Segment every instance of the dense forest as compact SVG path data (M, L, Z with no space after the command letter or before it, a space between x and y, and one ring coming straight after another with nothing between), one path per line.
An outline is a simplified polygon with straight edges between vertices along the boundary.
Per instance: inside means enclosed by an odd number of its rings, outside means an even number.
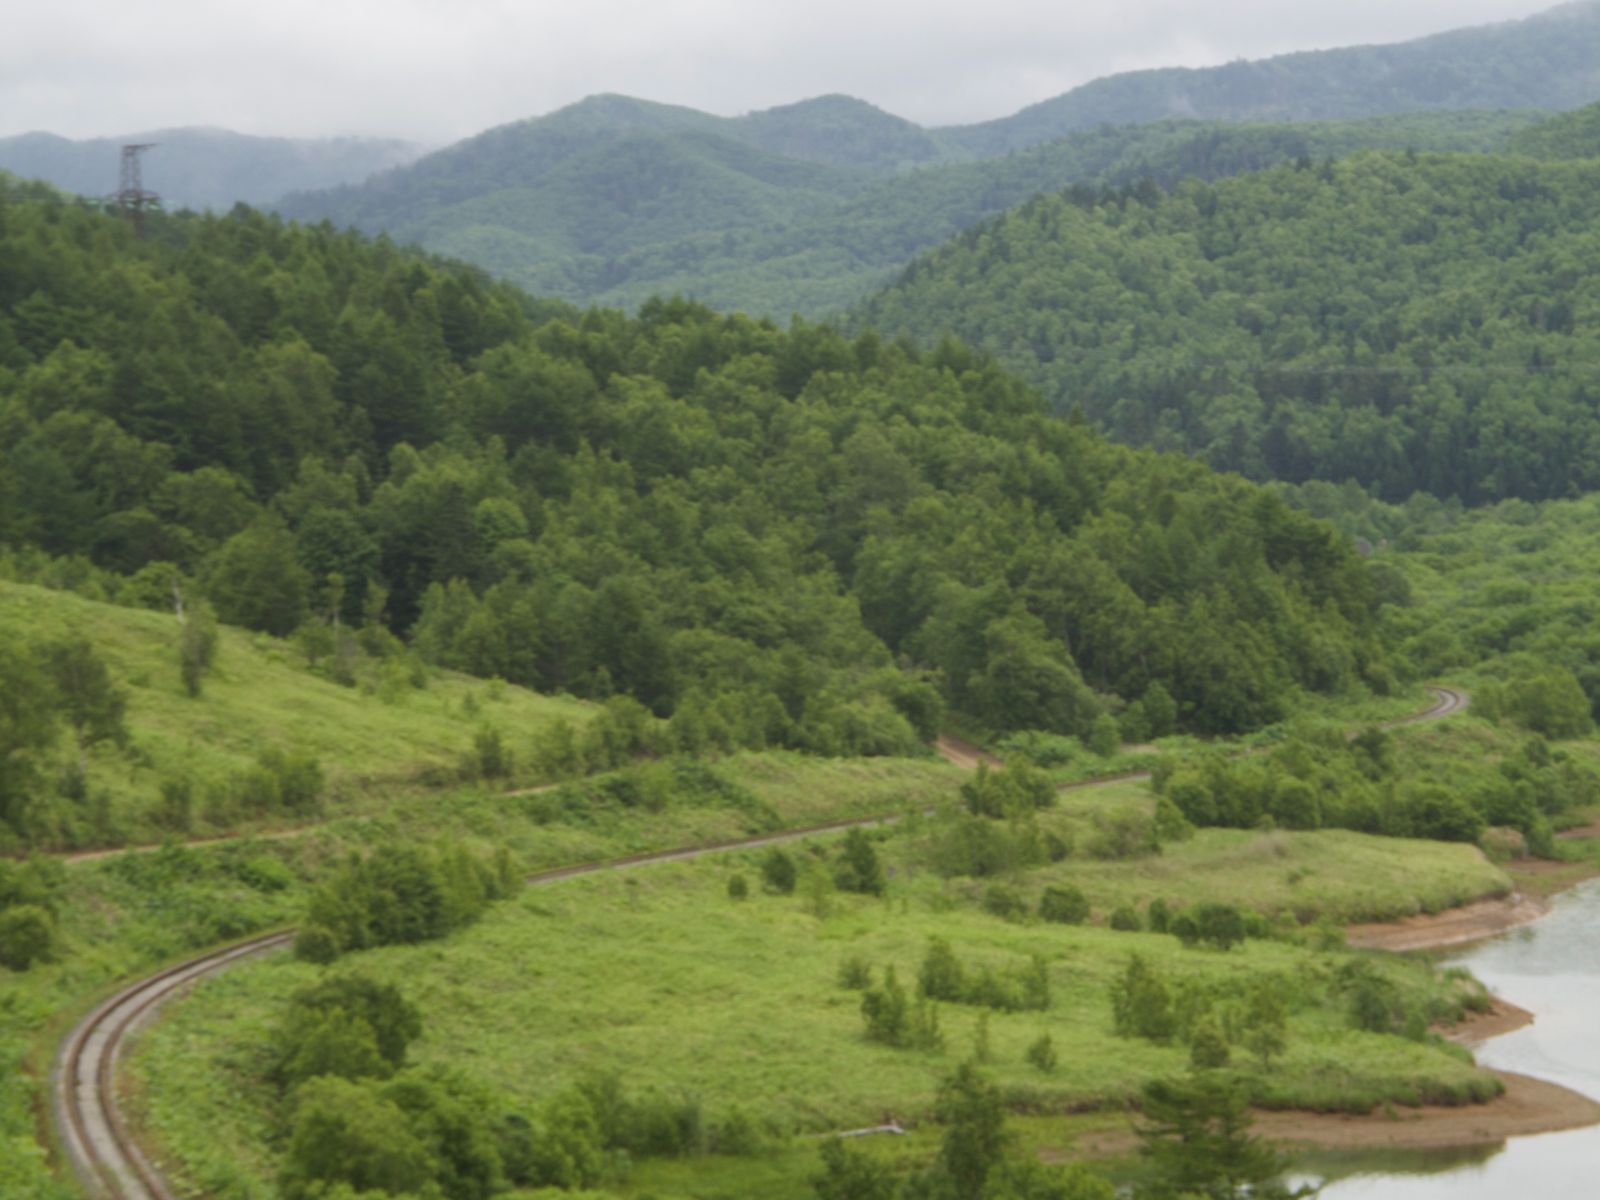
M800 161L795 143L802 128L820 144L869 142L884 115L854 101L816 102L743 119L762 122L782 112L794 137L750 143L748 125L620 97L597 97L543 118L498 128L361 185L291 197L278 208L288 216L354 226L474 263L535 293L579 302L637 306L656 294L684 294L720 309L815 317L840 312L884 284L913 256L1037 194L1075 184L1113 186L1229 176L1311 156L1319 159L1371 148L1493 151L1548 116L1535 110L1432 113L1286 125L1240 125L1182 120L1080 131L1042 147L977 162L932 162L915 170L888 171L892 157L873 164L865 154L837 154L832 162Z
M1600 161L1532 161L1526 157L1367 153L1320 165L1309 159L1237 179L1100 192L1082 188L1035 200L911 265L899 282L860 309L862 323L929 340L951 330L1021 371L1063 411L1080 410L1120 440L1180 450L1257 479L1355 481L1394 501L1420 490L1473 503L1565 496L1600 486L1600 349L1595 343L1594 258Z
M0 428L4 428L0 529L14 576L39 576L41 556L90 562L128 603L162 606L203 591L226 623L316 640L362 625L402 636L431 661L557 693L630 696L671 722L681 746L776 745L836 753L906 753L933 735L946 708L978 728L1087 733L1098 718L1230 732L1277 719L1297 689L1388 688L1368 575L1345 539L1257 488L1180 458L1121 449L1060 418L994 364L950 341L926 352L799 323L787 328L677 303L648 304L640 317L546 309L473 274L326 228L297 228L242 209L227 218L158 218L141 244L117 221L38 188L7 183L0 209Z

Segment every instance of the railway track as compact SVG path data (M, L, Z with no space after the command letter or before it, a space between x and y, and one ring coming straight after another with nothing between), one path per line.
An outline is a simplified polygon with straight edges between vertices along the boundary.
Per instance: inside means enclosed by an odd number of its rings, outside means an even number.
M116 1069L129 1038L154 1019L162 1005L199 980L241 962L289 946L295 934L293 929L274 932L212 951L131 984L97 1006L68 1033L53 1065L50 1080L52 1108L66 1154L87 1194L97 1200L180 1200L177 1194L132 1138L117 1106ZM527 877L530 885L548 884L584 875L698 858L711 854L762 847L852 828L894 823L898 815L835 822L715 844L694 846L549 869ZM1435 701L1427 710L1383 725L1388 728L1441 719L1466 709L1470 697L1456 689L1429 687ZM1148 771L1068 785L1072 790L1115 781L1148 778Z

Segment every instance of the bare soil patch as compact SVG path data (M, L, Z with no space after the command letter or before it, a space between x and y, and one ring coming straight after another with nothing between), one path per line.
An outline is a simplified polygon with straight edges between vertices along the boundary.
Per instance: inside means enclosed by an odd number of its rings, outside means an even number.
M1466 1147L1499 1143L1511 1137L1581 1128L1600 1123L1600 1103L1554 1084L1511 1073L1497 1073L1507 1087L1503 1096L1484 1104L1453 1107L1431 1106L1378 1110L1366 1115L1324 1114L1299 1111L1255 1111L1254 1133L1267 1140L1288 1147L1325 1149L1388 1148L1428 1149ZM1127 1128L1083 1133L1068 1151L1044 1151L1041 1156L1047 1161L1127 1155L1137 1150L1138 1142L1131 1120Z
M1346 928L1347 943L1353 947L1397 951L1409 951L1442 948L1482 940L1535 920L1549 910L1548 900L1518 892L1507 897L1484 900L1435 914L1421 914L1396 921L1356 924Z

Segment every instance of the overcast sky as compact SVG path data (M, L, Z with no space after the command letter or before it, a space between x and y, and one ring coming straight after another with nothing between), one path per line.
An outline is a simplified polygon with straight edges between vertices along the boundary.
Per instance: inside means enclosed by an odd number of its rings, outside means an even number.
M924 124L962 123L1002 116L1104 74L1156 65L1202 66L1294 50L1401 40L1446 29L1520 17L1554 6L1550 0L373 0L15 0L0 25L0 135L43 129L77 138L203 124L265 135L379 134L442 143L512 120L544 113L597 92L619 92L730 115L831 92L849 93Z

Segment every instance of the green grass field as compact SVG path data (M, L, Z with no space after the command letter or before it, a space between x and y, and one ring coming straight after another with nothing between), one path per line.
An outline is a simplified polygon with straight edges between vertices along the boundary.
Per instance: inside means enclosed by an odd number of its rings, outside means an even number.
M71 637L87 638L106 663L113 681L127 693L128 749L106 743L92 749L87 767L90 796L103 796L110 816L91 840L96 844L158 839L174 831L155 811L163 781L187 780L194 794L194 832L265 827L278 822L244 813L209 814L207 794L227 790L230 780L253 767L262 751L272 748L313 756L323 765L330 810L381 809L395 793L456 783L479 728L497 729L515 752L542 728L558 718L582 725L594 708L576 700L544 697L519 688L445 672L427 672L426 686L341 686L310 671L292 645L223 626L214 667L197 699L186 695L179 675L177 622L171 614L118 607L35 586L0 581L0 635L19 645L37 646ZM54 772L66 767L76 753L65 730L55 750Z
M1259 1099L1311 1107L1467 1094L1486 1085L1471 1066L1424 1043L1350 1030L1332 980L1352 956L1279 941L1252 942L1229 953L1184 948L1171 936L999 920L965 899L968 885L911 868L919 832L913 825L881 843L887 859L900 865L884 900L801 888L792 896L727 897L726 882L736 872L758 880L757 852L740 852L533 887L446 942L348 956L331 970L358 970L399 985L424 1013L425 1034L412 1053L416 1062L451 1064L526 1108L594 1072L616 1072L631 1090L695 1096L711 1121L739 1108L795 1140L766 1159L708 1160L700 1165L725 1182L706 1192L688 1182L704 1173L683 1164L644 1164L639 1195L735 1195L768 1169L809 1172L809 1134L876 1123L890 1115L913 1123L925 1118L938 1081L972 1052L979 1008L941 1004L942 1051L893 1049L864 1039L859 994L838 984L840 963L856 956L912 985L930 936L947 937L967 964L1005 970L1040 954L1047 960L1053 1000L1047 1012L989 1013L990 1070L1016 1109L1039 1113L1121 1106L1146 1078L1187 1068L1187 1048L1112 1036L1109 985L1137 950L1178 988L1192 986L1235 995L1263 978L1304 999L1292 1014L1289 1052L1264 1076L1236 1051ZM264 1039L292 991L318 978L319 969L279 956L205 983L146 1038L132 1065L148 1125L197 1190L216 1197L268 1197L275 1104L261 1080ZM1239 852L1244 842L1196 838L1162 893L1170 900L1275 897L1287 867L1275 850ZM1356 897L1370 894L1363 872L1388 856L1374 838L1285 834L1292 865L1317 862ZM1060 863L1026 887L1065 871L1093 893L1146 896L1162 856L1125 863ZM1464 866L1454 848L1411 843L1413 881L1440 885ZM1381 967L1418 1006L1447 988L1425 966L1393 960ZM1025 1061L1025 1048L1047 1031L1061 1061L1049 1075ZM1358 900L1333 895L1330 904L1358 907Z

